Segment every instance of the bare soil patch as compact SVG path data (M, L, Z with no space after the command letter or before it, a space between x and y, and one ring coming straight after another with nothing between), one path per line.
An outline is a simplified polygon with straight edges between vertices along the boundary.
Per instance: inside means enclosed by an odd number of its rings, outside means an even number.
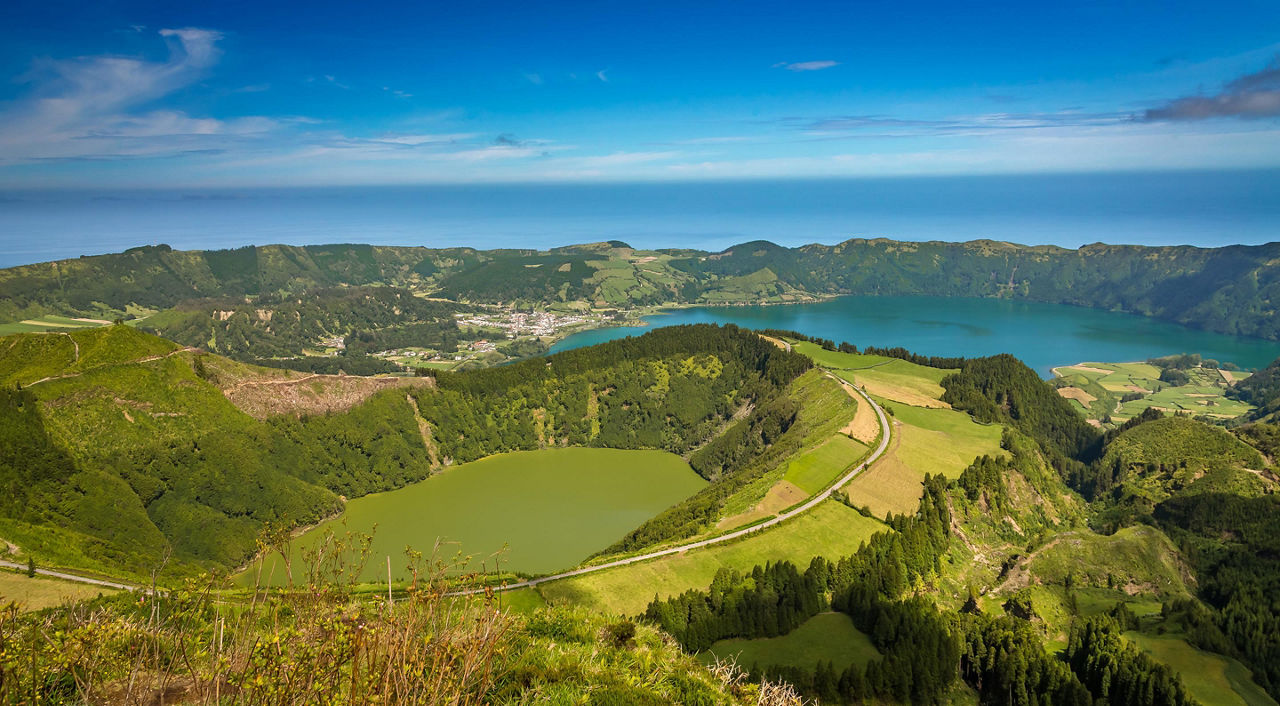
M1064 398L1076 401L1086 408L1097 398L1081 388L1075 387L1062 387L1057 390L1060 395Z
M320 414L348 409L366 400L380 390L404 387L434 387L432 378L406 377L369 377L314 374L292 379L273 379L244 381L223 389L224 395L239 408L254 417L261 419L280 414Z

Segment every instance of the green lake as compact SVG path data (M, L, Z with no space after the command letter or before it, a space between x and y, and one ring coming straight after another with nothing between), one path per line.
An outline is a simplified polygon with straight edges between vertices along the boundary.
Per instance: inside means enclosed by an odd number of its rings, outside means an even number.
M743 327L786 329L837 341L848 341L858 346L903 347L920 354L969 357L1011 353L1048 378L1052 367L1088 361L1124 362L1183 352L1235 363L1245 369L1265 366L1280 355L1280 342L1207 332L1156 319L1116 312L1036 302L970 298L845 296L817 303L761 306L703 307L674 310L648 319L651 327L696 323L732 323ZM592 330L569 336L553 346L552 353L619 338L644 333L649 327L623 327Z
M504 570L544 574L571 567L619 539L666 508L697 492L706 484L681 457L665 452L590 448L561 448L496 455L449 469L408 487L349 500L342 517L313 529L295 541L301 547L315 542L331 529L336 533L373 531L372 551L362 578L385 581L390 556L393 576L398 579L407 576L406 546L430 555L438 540L442 543L437 558L450 560L460 553L474 557L469 568L493 567L496 559Z

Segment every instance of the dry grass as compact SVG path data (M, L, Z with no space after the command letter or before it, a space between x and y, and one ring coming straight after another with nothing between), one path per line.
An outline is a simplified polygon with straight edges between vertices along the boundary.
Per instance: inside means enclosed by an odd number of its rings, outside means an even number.
M906 388L894 382L875 379L868 376L856 373L845 373L843 374L854 378L855 382L861 386L872 395L914 406L932 408L950 408L949 404L921 392Z
M878 419L873 409L862 401L860 397L849 386L845 385L845 390L857 403L857 408L854 419L840 431L856 440L869 444L875 441L880 431Z
M1062 387L1057 390L1060 396L1064 398L1076 401L1088 410L1090 404L1098 398L1092 395L1082 389L1077 387Z
M900 459L900 453L905 425L899 424L895 438L889 451L870 467L861 473L845 487L845 494L854 505L868 507L875 516L883 518L889 512L897 514L915 510L923 491L924 474L910 467Z
M33 611L58 606L65 603L89 599L100 595L117 593L113 589L40 576L29 577L16 572L0 571L0 605L14 602L22 611Z
M757 505L746 511L723 519L716 525L717 529L725 530L742 526L763 518L768 517L805 499L809 494L789 481L781 480L771 487L764 497Z
M306 586L277 591L256 590L236 607L219 600L217 581L188 582L182 589L142 596L131 610L72 606L31 620L22 618L12 604L0 614L0 701L133 704L181 703L190 704L482 704L495 679L494 664L512 619L496 607L492 595L469 601L445 599L445 566L418 560L407 596L395 602L358 597L353 580L368 554L368 538L331 538L308 558ZM287 554L287 532L263 544Z

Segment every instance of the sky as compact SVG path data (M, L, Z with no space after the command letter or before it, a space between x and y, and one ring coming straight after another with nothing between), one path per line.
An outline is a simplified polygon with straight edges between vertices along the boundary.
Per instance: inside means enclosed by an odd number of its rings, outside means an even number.
M225 187L482 183L607 182L1280 168L1280 2L784 2L361 2L83 2L8 0L0 10L0 188Z

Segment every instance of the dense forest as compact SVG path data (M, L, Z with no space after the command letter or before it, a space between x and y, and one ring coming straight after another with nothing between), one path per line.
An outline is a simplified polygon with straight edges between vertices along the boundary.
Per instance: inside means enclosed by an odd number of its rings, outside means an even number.
M176 251L166 246L148 246L124 252L0 270L0 319L19 320L48 313L127 315L131 306L163 311L195 299L222 298L242 301L338 286L391 285L474 302L492 303L581 301L622 306L669 303L746 302L785 294L797 298L842 294L1004 297L1125 311L1225 333L1280 339L1280 322L1271 314L1280 289L1280 244L1216 248L1089 245L1075 250L984 241L953 243L854 239L833 246L811 245L790 249L757 240L718 253L676 250L636 252L624 243L598 243L544 251L405 248L355 245L249 247L222 251Z

